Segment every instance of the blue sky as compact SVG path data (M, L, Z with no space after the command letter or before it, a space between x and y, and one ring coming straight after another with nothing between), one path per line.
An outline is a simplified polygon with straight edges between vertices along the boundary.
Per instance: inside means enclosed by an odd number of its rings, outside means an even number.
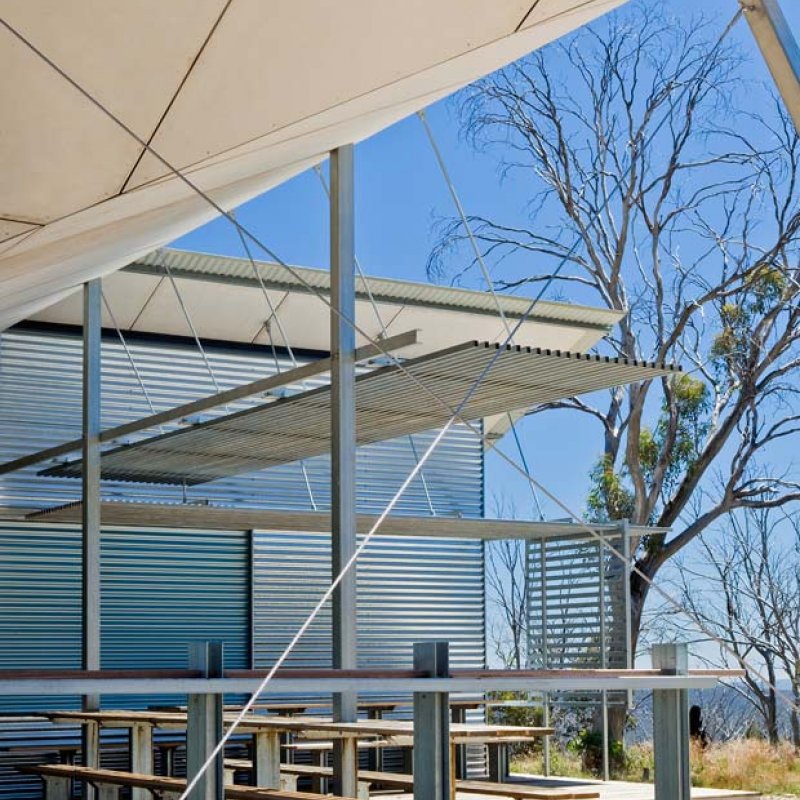
M436 239L435 220L454 215L453 206L420 122L414 116L357 145L357 254L366 273L426 282L425 263ZM242 207L238 219L256 233L288 263L324 267L328 265L328 204L317 175L310 170ZM583 512L588 473L599 454L600 442L596 426L579 415L556 413L522 422L519 431L532 471L575 511ZM476 153L460 136L454 101L446 99L429 109L428 116L467 212L512 220L529 200L528 186L512 177L501 182L495 156ZM225 221L215 221L176 241L177 247L242 257L243 253L238 237ZM523 480L495 457L490 457L487 467L488 513L492 512L491 496L496 493L513 499L522 517L531 511L530 491ZM767 80L768 76L744 21L740 21L732 34L751 56L751 78ZM703 5L706 15L718 15L720 31L738 7L736 0L708 0ZM783 6L793 30L800 33L800 4L784 0ZM697 3L674 0L668 4L676 14L689 16L697 11ZM563 512L551 506L545 510L552 517L563 516ZM509 453L516 456L509 436L504 443Z

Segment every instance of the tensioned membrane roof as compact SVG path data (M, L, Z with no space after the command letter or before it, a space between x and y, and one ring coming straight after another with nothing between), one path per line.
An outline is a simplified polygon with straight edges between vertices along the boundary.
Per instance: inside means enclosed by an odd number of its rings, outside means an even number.
M471 341L407 361L401 367L389 365L356 377L356 440L361 445L437 428L447 423L456 408L464 420L472 420L515 409L528 408L583 393L670 374L674 367L613 358ZM246 472L254 471L327 453L330 449L331 386L325 386L106 451L101 458L101 477L114 480L194 485ZM44 470L45 475L79 478L83 463L78 460Z
M205 222L218 213L171 169L176 168L224 209L232 208L324 159L331 149L366 137L621 4L623 0L412 0L399 3L352 0L325 4L310 0L138 0L124 3L105 0L0 0L0 94L3 111L0 181L0 329L36 313L88 279L110 273ZM103 108L131 130L127 133Z

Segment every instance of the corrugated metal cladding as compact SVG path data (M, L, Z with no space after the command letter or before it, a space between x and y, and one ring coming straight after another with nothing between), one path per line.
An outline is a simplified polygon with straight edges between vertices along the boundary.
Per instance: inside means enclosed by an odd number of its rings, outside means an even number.
M102 607L102 667L106 668L185 667L189 642L208 638L224 640L227 664L246 668L250 661L250 537L244 532L214 532L107 529L103 531L101 551ZM0 668L81 668L80 530L75 526L16 525L7 523L0 528ZM39 780L29 777L22 778L12 767L21 757L32 763L41 762L43 755L3 752L5 748L35 744L77 743L77 728L57 729L41 722L5 721L0 722L0 797L39 797ZM0 698L0 713L22 714L51 709L80 707L78 697ZM157 703L183 703L184 696L104 696L103 707L137 707ZM125 737L111 731L110 737L118 743Z
M251 574L249 539L246 534L113 529L103 533L103 665L107 667L183 666L188 640L204 637L225 639L228 665L269 664L329 579L328 536L311 534L255 533ZM468 667L484 665L483 552L480 542L405 538L378 540L365 554L359 573L361 639L365 665L407 666L411 661L411 643L418 638L444 637L453 642L454 662ZM15 643L0 649L0 668L79 666L80 607L78 531L74 526L6 523L0 530L0 641ZM14 329L0 335L0 459L6 460L80 435L81 342L75 335ZM177 343L129 341L129 348L150 400L146 400L122 346L110 338L103 343L103 428L118 424L293 366L289 357L268 351L207 347L216 387L195 347ZM238 506L289 509L327 509L330 499L329 458L323 457L192 488L103 482L103 498L163 502L198 501ZM483 454L480 440L464 427L453 428L396 507L397 513L479 517L483 511ZM428 433L360 448L358 458L359 512L380 513L433 437ZM0 477L0 505L42 508L78 499L80 488L75 480L39 477L35 468ZM55 734L52 729L0 723L0 797L36 797L36 783L21 784L2 753L4 746ZM330 656L329 616L324 617L303 643L291 663L325 664ZM55 699L3 706L8 711L57 706ZM253 653L250 648L250 612L253 617ZM119 700L130 707L136 698Z
M249 667L250 569L250 536L244 532L213 532L104 529L101 542L102 640L102 668L109 669L163 667L185 667L189 643L203 638L224 640L227 662L230 666ZM80 529L76 526L13 525L0 523L0 640L6 643L0 653L1 668L81 668ZM27 711L76 706L77 698L0 698L0 712ZM106 706L163 702L162 698L153 697L103 698Z
M483 626L484 607L482 545L480 541L380 538L369 543L358 563L358 615L360 667L388 666L408 669L412 661L413 641L445 639L451 642L451 662L457 666L472 666L484 663ZM273 663L319 598L330 576L330 539L328 535L256 532L254 543L254 653L256 665L266 667ZM330 608L326 608L287 661L292 667L330 666Z

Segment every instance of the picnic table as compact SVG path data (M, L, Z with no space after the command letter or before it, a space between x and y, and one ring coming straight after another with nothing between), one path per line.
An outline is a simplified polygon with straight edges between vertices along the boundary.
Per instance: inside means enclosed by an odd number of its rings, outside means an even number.
M344 768L354 776L358 773L358 740L381 738L391 745L407 746L413 739L413 720L368 719L349 722L336 722L326 718L308 717L272 716L248 714L236 730L253 736L253 764L257 786L280 789L281 734L291 733L301 740L339 739L344 743ZM61 711L44 714L47 718L56 723L78 722L90 728L88 739L97 750L86 754L88 764L99 764L99 727L130 728L131 764L132 771L144 774L153 774L153 728L186 729L188 715L183 712L131 711L109 711ZM451 764L455 775L456 747L463 744L486 744L491 748L552 734L552 728L456 723L450 725ZM145 800L145 790L134 789L133 800ZM226 713L223 720L230 725L236 718L237 714Z
M309 712L331 709L331 702L313 700L299 701L257 702L250 707L255 713L264 712L281 716L301 716ZM408 708L413 704L406 700L369 700L358 702L358 711L367 713L367 719L382 719L384 714L393 712L401 708ZM451 721L461 723L466 722L466 712L490 705L487 701L474 699L450 698ZM368 769L375 771L382 771L384 767L384 754L383 747L370 748L368 755ZM458 745L456 757L456 775L465 779L467 771L467 763L466 746ZM186 712L186 706L157 706L150 706L150 710L169 712ZM227 704L223 706L223 711L238 712L243 706L234 704ZM287 762L294 763L294 750L288 747L284 751ZM293 744L293 735L287 732L283 736L283 745Z

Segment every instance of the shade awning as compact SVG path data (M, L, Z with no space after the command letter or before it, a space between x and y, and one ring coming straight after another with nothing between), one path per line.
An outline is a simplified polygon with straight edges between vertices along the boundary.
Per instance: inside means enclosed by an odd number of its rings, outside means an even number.
M380 368L356 378L356 443L362 445L439 428L449 420L459 406L461 419L473 420L508 411L537 406L567 397L670 374L676 367L613 358L471 341L405 362L402 369L396 365ZM193 485L325 454L330 450L331 395L329 386L322 387L103 452L101 460L102 477L112 480ZM78 459L43 471L46 475L78 478L83 465ZM476 390L471 387L482 376Z

